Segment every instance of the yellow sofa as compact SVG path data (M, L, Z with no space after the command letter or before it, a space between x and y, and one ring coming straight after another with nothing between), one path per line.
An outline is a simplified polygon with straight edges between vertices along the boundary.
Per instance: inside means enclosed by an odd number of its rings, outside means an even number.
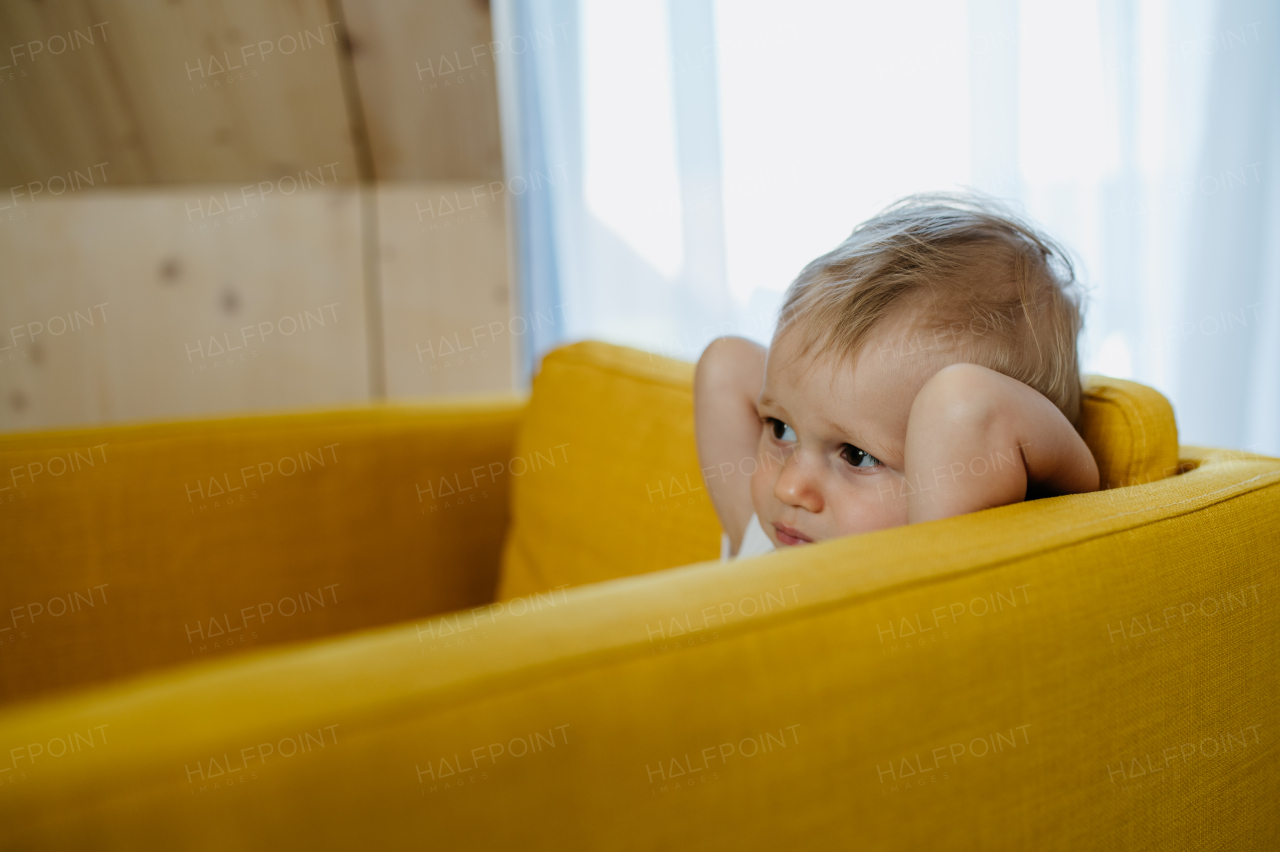
M582 342L548 355L528 401L509 397L0 436L3 605L0 629L0 849L473 848L1280 849L1279 683L1280 460L1178 445L1171 409L1158 393L1127 381L1089 379L1084 432L1110 488L1094 494L1047 499L725 563L692 443L691 365L603 344Z

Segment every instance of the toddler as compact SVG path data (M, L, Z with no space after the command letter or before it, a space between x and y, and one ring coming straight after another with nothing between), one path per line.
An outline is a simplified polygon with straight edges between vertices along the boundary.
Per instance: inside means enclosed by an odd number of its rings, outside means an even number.
M1094 491L1100 486L1096 463L1079 434L1081 390L1076 347L1082 321L1072 266L1061 248L988 198L937 193L907 197L861 225L837 248L807 265L789 288L768 350L744 338L722 337L710 343L697 364L694 389L697 448L706 483L724 532L724 558L973 512L1038 496Z

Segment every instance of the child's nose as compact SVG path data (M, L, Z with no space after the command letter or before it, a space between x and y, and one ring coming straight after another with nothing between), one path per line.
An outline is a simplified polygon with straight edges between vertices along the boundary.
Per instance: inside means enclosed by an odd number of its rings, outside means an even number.
M774 495L780 502L805 509L816 514L822 510L823 504L818 473L800 452L794 452L784 462L780 473L775 481Z

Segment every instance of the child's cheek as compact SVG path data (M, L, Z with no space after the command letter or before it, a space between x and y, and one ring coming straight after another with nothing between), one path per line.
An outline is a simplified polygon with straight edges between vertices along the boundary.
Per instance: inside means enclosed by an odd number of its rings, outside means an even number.
M764 517L761 513L761 508L768 505L767 497L772 485L768 480L770 475L757 454L757 466L750 479L750 490L754 510L763 523Z
M881 475L867 478L869 486L864 494L859 513L858 523L864 528L860 531L871 531L905 525L908 519L908 505L904 477L895 473L888 473Z

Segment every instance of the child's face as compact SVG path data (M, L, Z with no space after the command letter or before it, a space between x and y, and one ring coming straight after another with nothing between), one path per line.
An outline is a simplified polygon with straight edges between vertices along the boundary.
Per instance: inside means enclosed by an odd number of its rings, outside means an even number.
M852 365L825 355L798 358L794 333L775 340L768 354L764 386L757 406L764 424L751 483L752 501L761 525L776 546L794 545L906 524L907 508L903 473L905 440L910 409L918 391L935 372L955 360L936 350L903 357L901 341L909 337L911 326L908 321L886 321L874 329Z

